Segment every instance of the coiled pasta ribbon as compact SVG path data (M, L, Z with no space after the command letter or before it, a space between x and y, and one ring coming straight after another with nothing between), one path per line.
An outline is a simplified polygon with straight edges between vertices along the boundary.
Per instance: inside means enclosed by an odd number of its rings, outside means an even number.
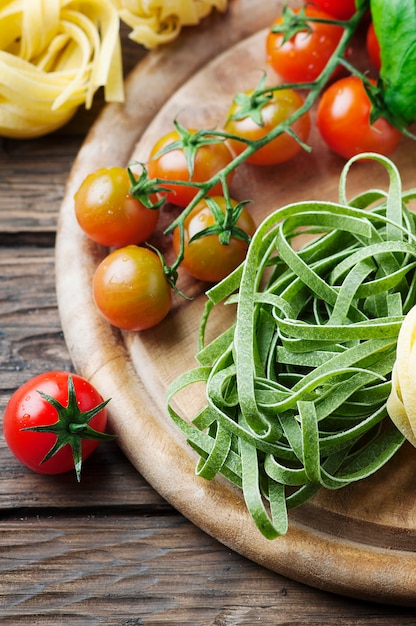
M133 29L129 35L132 40L149 48L153 48L157 45L170 42L178 36L182 26L196 25L215 8L220 11L225 11L227 7L227 0L113 0L119 11L120 19Z
M81 103L85 103L87 108L91 106L94 94L100 86L104 87L106 101L121 101L123 97L122 71L119 32L119 18L116 9L110 0L6 0L0 10L0 135L15 137L35 137L52 131L66 123L73 115Z
M397 356L392 375L392 389L387 404L387 409L392 420L414 447L416 444L416 386L415 382L416 362L416 306L409 311L404 320L398 337L397 346Z

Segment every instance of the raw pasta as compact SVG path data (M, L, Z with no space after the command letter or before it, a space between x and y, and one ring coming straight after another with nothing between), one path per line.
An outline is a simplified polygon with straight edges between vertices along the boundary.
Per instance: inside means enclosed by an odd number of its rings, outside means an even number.
M128 37L148 48L153 48L160 44L169 42L176 38L183 26L196 25L214 9L225 11L227 7L227 0L113 0L118 9L121 20L133 29Z
M115 7L110 0L6 0L0 9L0 135L12 137L36 137L52 131L66 123L82 103L90 107L95 93L100 87L104 87L106 101L123 101L122 64L119 33L119 17Z
M399 335L397 343L397 359L393 369L392 378L392 387L390 396L387 403L387 409L392 420L414 447L416 444L416 391L414 382L414 378L416 351L416 306L409 311L404 320Z

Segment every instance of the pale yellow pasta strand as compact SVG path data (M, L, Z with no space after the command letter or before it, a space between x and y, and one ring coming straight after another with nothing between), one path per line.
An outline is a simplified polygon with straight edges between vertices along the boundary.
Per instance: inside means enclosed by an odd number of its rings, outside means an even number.
M22 0L15 0L8 3L0 8L0 50L7 50L13 53L16 53L17 46L16 41L21 35L21 22Z
M402 401L400 383L397 371L397 367L395 366L392 373L392 388L387 403L387 410L392 421L400 431L412 445L416 447L416 437L409 420L406 409Z
M34 72L28 63L23 60L7 56L7 53L0 52L0 74L2 78L0 85L0 93L9 98L18 97L23 101L25 100L32 101L36 107L36 101L42 101L46 103L49 108L69 82L73 81L76 70L51 73L45 73L41 71ZM83 87L79 92L80 99L86 90Z
M60 4L60 0L49 0L46 2L43 0L23 0L22 15L22 27L20 57L27 60L34 59L42 53L56 34L59 26Z
M95 26L84 15L77 12L67 10L62 12L62 20L61 24L65 33L70 35L71 39L76 42L78 50L81 56L77 63L78 69L76 75L73 80L53 103L53 109L56 109L63 105L70 97L73 92L86 83L85 78L89 74L89 79L86 85L85 98L87 108L90 108L93 96L97 88L101 86L97 80L97 75L99 59L100 38Z
M107 6L107 10L102 11L103 4L101 0L88 0L88 4L91 8L94 7L97 15L101 9L100 18L101 46L97 58L95 72L96 87L104 86L107 100L116 101L122 101L124 92L123 89L123 73L121 67L121 48L119 32L119 23L118 14L114 13L114 9L110 2ZM112 51L112 56L107 53L108 49ZM108 77L112 77L111 81Z
M53 131L68 122L76 109L67 107L58 111L51 111L49 102L32 104L29 99L25 99L26 106L17 107L10 104L10 101L2 102L0 114L0 134L17 138L24 138L40 136Z
M37 67L47 73L53 69L56 69L59 65L59 61L62 57L63 53L70 41L69 35L62 33L58 33L43 54L38 58Z

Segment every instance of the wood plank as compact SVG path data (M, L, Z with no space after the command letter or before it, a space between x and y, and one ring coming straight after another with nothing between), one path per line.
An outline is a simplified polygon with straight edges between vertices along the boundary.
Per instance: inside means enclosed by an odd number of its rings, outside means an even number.
M2 347L0 358L0 363L3 373L0 384L2 390L9 389L30 376L36 374L49 367L52 360L55 367L66 369L70 367L71 360L63 339L57 308L54 280L54 248L39 248L32 245L31 247L0 247L0 297L2 305L0 311L0 320Z
M395 623L405 626L414 624L414 610L376 605L340 602L339 598L287 580L228 550L177 514L162 516L103 515L93 512L87 515L10 518L0 525L0 583L1 625L8 626L84 625L139 626L170 624L185 626L252 626L257 623L266 626L292 625L351 626L364 623L368 626L380 626Z
M18 229L22 231L39 232L44 231L55 232L57 208L64 192L66 178L71 162L70 155L75 153L82 139L80 136L69 137L62 141L62 135L57 133L48 136L28 141L16 141L9 139L2 139L0 146L0 169L2 173L0 180L0 228L2 232L12 232Z
M73 471L60 475L37 475L21 464L9 451L3 439L0 440L0 509L3 515L9 512L22 510L35 512L41 514L45 509L66 511L70 512L76 509L91 510L99 507L104 511L110 512L121 509L125 511L144 512L170 511L171 507L159 494L152 489L139 473L135 470L115 443L102 443L84 465L80 483L77 482Z

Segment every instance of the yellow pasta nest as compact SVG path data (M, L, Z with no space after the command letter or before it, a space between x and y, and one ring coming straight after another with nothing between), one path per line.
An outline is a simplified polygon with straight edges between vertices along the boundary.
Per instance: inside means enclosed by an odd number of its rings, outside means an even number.
M183 26L189 26L198 24L200 20L207 16L213 8L221 12L227 9L227 0L113 0L118 9L121 20L133 29L128 37L148 48L153 48L160 44L167 43L176 38Z
M120 39L120 18L132 28L130 38L148 48L170 41L178 35L181 26L196 24L214 8L225 10L227 0L1 0L0 5L0 135L18 138L36 137L50 132L65 124L75 113L80 104L90 107L96 91L103 86L106 101L119 102L124 100L122 63Z
M396 361L393 369L392 378L392 389L387 402L387 409L391 419L406 438L416 447L416 387L415 383L416 361L416 305L409 312L406 316L402 325L398 336Z
M66 123L82 102L90 107L94 94L99 87L104 86L106 101L119 101L123 100L122 66L119 33L119 17L115 7L110 0L6 0L0 10L0 135L15 137L34 137L50 132Z

